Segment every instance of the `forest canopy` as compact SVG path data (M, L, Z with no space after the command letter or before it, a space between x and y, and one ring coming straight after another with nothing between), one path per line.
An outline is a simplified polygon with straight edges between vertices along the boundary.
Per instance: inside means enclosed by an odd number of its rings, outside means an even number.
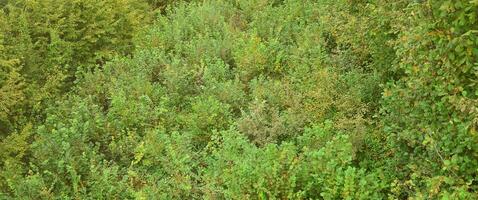
M471 0L162 0L0 0L0 199L478 199L478 0Z

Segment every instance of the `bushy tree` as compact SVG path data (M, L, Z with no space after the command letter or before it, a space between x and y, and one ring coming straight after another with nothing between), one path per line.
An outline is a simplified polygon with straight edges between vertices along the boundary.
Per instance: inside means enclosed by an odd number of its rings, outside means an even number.
M16 117L24 116L31 120L36 120L43 114L43 110L51 103L58 99L73 86L76 79L81 78L81 73L93 69L96 65L101 64L110 59L115 55L125 55L131 53L133 49L132 38L143 21L148 16L144 12L146 8L144 3L133 1L68 1L58 0L36 1L11 0L3 7L0 19L2 26L1 30L2 56L2 74L8 74L8 79L2 75L2 90L13 90L8 88L16 87L15 92L20 93L25 97L17 96L21 94L2 95L2 98L15 98L16 104L4 103L4 109L14 113ZM14 107L21 104L21 108Z
M133 49L132 39L143 23L148 23L148 10L145 2L129 1L69 1L57 0L37 1L9 0L1 2L0 19L0 139L2 153L0 165L1 176L0 181L0 188L1 194L11 194L19 198L40 198L36 195L51 191L50 187L42 184L46 184L39 174L31 174L34 169L31 165L33 151L30 146L31 141L37 138L37 127L44 122L47 108L54 105L68 93L74 85L76 80L81 79L82 73L90 70L110 59L116 55L126 55L131 53ZM21 176L27 177L21 180Z

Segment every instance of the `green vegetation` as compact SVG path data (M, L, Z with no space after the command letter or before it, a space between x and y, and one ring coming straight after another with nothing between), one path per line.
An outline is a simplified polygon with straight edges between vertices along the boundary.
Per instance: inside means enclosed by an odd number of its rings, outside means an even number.
M474 0L239 0L174 1L170 0L0 0L0 199L478 199L478 1Z

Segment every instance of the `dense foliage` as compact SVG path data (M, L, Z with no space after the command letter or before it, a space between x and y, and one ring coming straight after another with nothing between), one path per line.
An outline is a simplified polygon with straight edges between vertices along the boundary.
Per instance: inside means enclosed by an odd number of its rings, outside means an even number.
M407 0L210 0L202 1L136 0L2 0L0 6L0 199L478 199L478 1L448 0L425 1Z

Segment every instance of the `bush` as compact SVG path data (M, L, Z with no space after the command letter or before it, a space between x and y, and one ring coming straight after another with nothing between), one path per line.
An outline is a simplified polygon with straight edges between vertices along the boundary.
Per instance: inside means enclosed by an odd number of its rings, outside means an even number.
M346 0L254 0L208 1L56 0L13 0L0 3L0 198L9 199L476 199L477 137L477 28L477 1L442 0L438 1ZM152 21L153 12L159 15Z

